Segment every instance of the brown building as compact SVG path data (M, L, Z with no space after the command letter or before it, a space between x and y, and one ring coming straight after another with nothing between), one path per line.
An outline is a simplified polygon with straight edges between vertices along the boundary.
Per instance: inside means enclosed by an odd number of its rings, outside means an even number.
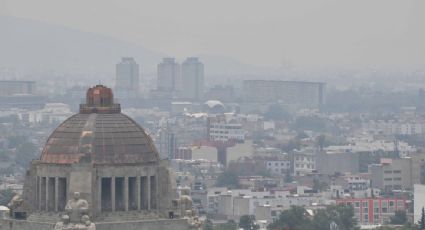
M87 213L97 225L97 229L140 229L136 225L144 229L187 229L187 221L183 220L179 205L172 175L165 160L160 160L159 155L151 139L137 123L127 116L121 113L120 105L114 103L112 91L108 88L101 85L88 89L86 103L80 106L80 112L72 116L60 125L49 137L39 160L34 160L27 172L22 199L24 204L14 216L25 220L24 222L11 219L4 226L9 226L8 230L27 230L50 229L50 226L59 221L59 216L67 211L65 206L75 193L79 193L81 197L88 205Z

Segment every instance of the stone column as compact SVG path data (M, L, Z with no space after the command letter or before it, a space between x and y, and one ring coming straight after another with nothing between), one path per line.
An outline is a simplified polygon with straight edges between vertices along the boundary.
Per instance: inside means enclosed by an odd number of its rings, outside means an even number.
M49 198L51 197L48 197L52 194L49 194L49 177L46 177L46 185L45 183L46 191L46 195L45 195L46 197L45 206L46 204L45 209L47 211L49 211Z
M138 176L136 178L136 194L137 210L139 210L140 212L141 208L141 178L142 177Z
M55 182L54 189L55 187L54 202L55 212L58 212L59 206L59 179L58 177L55 177L54 184Z
M155 175L150 177L150 184L151 202L151 209L157 209L158 207L158 191L157 187L158 185L157 180L157 176Z
M124 195L124 201L125 211L128 211L129 209L129 179L126 175L124 178L124 191L123 189Z
M116 211L115 210L115 177L111 177L111 202L112 212Z
M97 177L97 210L99 214L102 210L101 211L102 205L102 177Z
M42 177L38 176L37 179L38 177L38 208L41 212L42 206Z
M150 178L149 173L146 177L147 182L146 183L146 187L148 188L144 189L146 191L147 195L146 198L147 196L147 209L150 210L151 208L151 193L150 189L151 187L150 182Z

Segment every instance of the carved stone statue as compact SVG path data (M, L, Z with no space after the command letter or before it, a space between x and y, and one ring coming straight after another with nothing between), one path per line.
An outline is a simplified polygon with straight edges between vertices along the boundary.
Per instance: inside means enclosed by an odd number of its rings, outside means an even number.
M78 192L74 192L73 197L73 199L69 200L66 205L65 210L87 210L89 207L88 202L85 200L80 198L80 193Z
M88 212L89 206L87 201L83 199L80 198L80 193L78 192L74 192L73 197L73 199L69 200L66 205L65 210L68 214L70 216L71 222L76 223L80 221L82 216L88 214Z
M193 203L191 197L189 196L183 195L182 197L181 195L180 201L181 213L185 215L186 213L187 215L187 212L192 210Z
M68 215L63 215L60 222L56 223L54 230L96 230L96 228L95 224L90 221L90 217L87 215L83 215L79 223L75 222L74 221L73 223Z
M185 219L187 219L189 226L190 229L194 229L199 230L201 229L203 223L199 219L199 217L195 216L187 217L186 215ZM191 215L193 215L192 213Z
M54 229L55 230L73 230L74 228L74 224L70 223L70 219L68 215L62 215L61 217L61 221L55 224Z
M80 223L75 226L75 230L96 230L95 224L91 222L89 216L87 215L83 215L81 219L81 223Z
M25 203L23 199L20 194L16 194L11 200L8 204L10 211L9 215L13 218L20 219L25 219L26 215L26 211L28 208Z
M12 211L12 209L16 209L22 206L23 200L21 196L22 195L16 194L11 200L8 204L8 206Z
M197 229L195 230L201 229L202 223L193 208L193 203L192 199L190 195L190 188L186 187L185 187L181 189L181 193L179 202L178 202L180 206L180 212L182 216L183 214L183 219L187 219L189 226L190 229Z
M179 204L180 202L180 213L185 216L187 216L188 212L188 211L192 211L193 206L193 202L191 197L190 194L190 188L186 188L186 187L181 189L181 194Z

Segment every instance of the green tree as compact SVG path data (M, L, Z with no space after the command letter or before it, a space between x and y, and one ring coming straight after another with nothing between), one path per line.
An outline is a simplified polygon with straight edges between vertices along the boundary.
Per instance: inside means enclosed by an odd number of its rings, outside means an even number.
M419 230L419 227L418 226L411 223L406 223L405 225L400 227L401 226L382 226L375 229L377 230Z
M210 219L206 219L203 224L203 230L214 230L212 221Z
M288 172L290 171L286 172L285 177L284 179L285 183L289 183L293 182L293 178L290 172Z
M277 120L275 121L287 120L291 118L291 115L286 111L278 104L273 104L271 105L270 105L264 116L267 120Z
M326 130L326 122L323 118L310 116L302 116L297 118L296 118L293 129L294 128L296 130L310 130L318 132L322 132Z
M241 228L245 230L255 230L259 229L259 227L255 222L255 216L251 215L244 215L240 217L239 226Z
M14 174L16 170L15 167L16 169L15 165L13 165L9 166L10 167L0 169L0 175L10 175Z
M401 210L397 211L396 211L394 216L390 218L390 223L394 225L403 225L407 222L407 218L406 213L405 211L399 211Z
M237 224L235 221L231 220L227 221L229 222L223 224L219 224L216 229L217 230L237 230L238 225Z
M283 211L279 216L279 218L273 222L268 226L268 229L275 230L283 230L287 229L296 230L301 230L308 229L308 226L310 226L311 222L307 215L307 214L306 210L302 207L296 206L290 206L292 207L288 210Z
M340 230L350 230L355 228L357 224L353 207L349 205L331 205L333 206L328 206L325 210L327 214L330 221L334 221L338 226Z
M326 210L317 210L315 214L311 223L310 229L319 230L329 230L329 227L331 222L327 213Z
M25 142L18 146L16 150L16 156L15 160L16 164L22 167L26 168L31 160L36 159L38 154L38 153L37 149L35 145L29 142Z
M403 226L402 230L419 230L419 226L413 223L409 222L408 222Z
M303 131L299 131L296 136L296 138L301 140L302 139L308 138L309 136Z
M281 213L278 219L268 226L269 229L276 230L284 230L288 229L295 230L328 230L331 223L334 222L337 224L340 230L350 230L357 229L357 224L356 220L354 216L354 210L351 206L339 205L332 205L324 209L320 209L315 212L313 219L308 218L307 212L304 208L300 207L293 206L290 210L287 210Z
M11 200L16 194L13 190L9 189L5 189L7 190L1 190L0 193L0 206L7 206L8 204Z
M323 151L324 148L326 143L326 136L322 134L320 135L316 138L316 141L320 151Z
M0 161L5 162L9 161L10 159L10 157L7 151L3 150L0 150Z
M239 180L239 178L237 174L233 172L229 171L226 171L224 172L218 176L216 184L216 186L221 187L226 187L230 189L236 189L240 187Z
M313 190L320 191L321 191L327 188L328 186L329 185L325 182L321 181L317 178L314 178L313 181Z
M27 138L23 136L11 136L9 137L8 138L8 143L9 141L8 146L10 148L16 148L20 145L27 141Z
M301 143L299 139L296 138L294 139L289 140L286 144L279 145L278 147L279 147L283 150L281 151L287 152L291 152L295 149L300 149L301 147Z
M272 173L268 170L264 170L259 172L258 171L258 175L263 176L261 177L271 178L272 177Z

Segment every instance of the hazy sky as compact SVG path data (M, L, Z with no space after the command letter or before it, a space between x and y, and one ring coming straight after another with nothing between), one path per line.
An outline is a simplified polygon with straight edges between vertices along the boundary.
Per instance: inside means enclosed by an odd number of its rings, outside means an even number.
M60 25L109 36L133 43L180 58L200 54L210 54L228 56L250 64L277 66L289 63L297 68L331 68L338 67L359 68L370 67L415 70L425 67L425 5L423 0L294 0L290 1L284 0L171 0L167 1L157 0L150 1L138 0L0 0L0 14L5 15L38 20L52 24Z

